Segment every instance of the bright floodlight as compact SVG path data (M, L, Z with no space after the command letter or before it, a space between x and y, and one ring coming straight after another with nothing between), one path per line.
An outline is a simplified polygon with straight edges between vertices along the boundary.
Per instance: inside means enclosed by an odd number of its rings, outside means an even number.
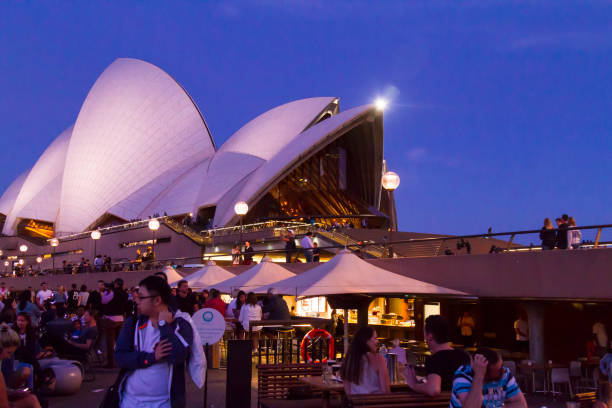
M153 231L155 231L159 229L160 228L160 224L158 220L156 219L151 219L148 224L149 229Z
M101 235L100 231L96 230L93 230L90 235L93 240L97 240L100 239Z
M20 252L26 252L28 249L27 245L23 244L19 247Z
M3 252L1 249L0 251L0 256L4 255L3 254Z
M5 267L8 267L9 265L9 261L5 261L4 264Z
M43 259L43 258L39 256L39 257L36 258L37 263L41 263Z
M23 265L24 264L24 260L23 259L19 259L18 263L20 264L18 265Z
M56 238L52 238L50 241L50 246L53 247L57 247L59 244L59 240Z
M376 107L379 111L383 111L388 107L389 103L389 101L383 98L377 98L374 103Z
M395 172L389 171L383 174L382 183L384 189L387 190L392 190L390 191L397 189L400 183L400 177Z
M242 216L248 213L248 205L246 202L242 201L235 203L234 209L236 214Z

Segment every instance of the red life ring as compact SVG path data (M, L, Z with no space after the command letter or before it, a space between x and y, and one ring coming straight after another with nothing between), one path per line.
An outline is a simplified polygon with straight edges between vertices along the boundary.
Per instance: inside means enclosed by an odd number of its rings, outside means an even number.
M328 340L328 355L334 359L335 355L335 349L333 336L327 331L323 329L312 329L306 334L301 342L300 346L301 356L304 361L309 362L313 362L312 357L308 354L307 348L308 342L320 337ZM324 357L323 362L328 361Z

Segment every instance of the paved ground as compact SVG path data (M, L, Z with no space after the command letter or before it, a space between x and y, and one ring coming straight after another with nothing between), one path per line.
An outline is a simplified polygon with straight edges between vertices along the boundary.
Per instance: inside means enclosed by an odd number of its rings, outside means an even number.
M103 397L106 388L114 382L119 370L99 369L95 369L96 375L95 381L84 383L79 393L71 396L49 397L49 404L50 408L67 408L82 407L93 408L98 407ZM225 398L226 370L222 369L220 370L209 370L208 387L208 397L207 408L221 408L225 407ZM187 380L187 408L203 408L203 390L198 389L190 380ZM256 401L257 397L256 388L252 388L251 407L256 408Z
M114 370L95 368L96 377L95 381L84 383L79 393L69 396L53 397L49 398L49 406L52 408L68 408L81 407L94 408L99 405L103 397L106 388L112 384L117 376L118 370ZM215 370L209 370L208 399L207 408L221 408L225 407L225 395L226 373L226 369L219 369ZM551 397L536 396L528 398L528 403L530 408L564 408L566 403L562 400L554 401ZM187 390L188 394L187 403L188 408L203 408L203 391L194 386L190 380L187 380ZM256 388L255 373L251 391L251 408L256 408L257 394Z

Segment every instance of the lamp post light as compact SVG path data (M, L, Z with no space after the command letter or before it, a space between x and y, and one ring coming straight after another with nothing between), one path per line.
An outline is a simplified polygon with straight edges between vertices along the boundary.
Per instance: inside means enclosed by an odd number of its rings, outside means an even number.
M19 251L23 253L27 252L28 248L27 245L23 244L19 246Z
M55 273L55 266L54 261L56 248L59 244L59 240L56 238L52 238L50 241L50 245L53 249L52 258L52 273Z
M235 213L240 216L240 242L242 245L243 224L243 218L247 213L249 208L247 203L244 201L240 201L235 204L234 209Z
M36 262L38 263L39 271L39 275L41 272L41 265L43 258L40 256L39 255L36 259Z
M10 261L6 261L4 262L5 270L5 275L9 274L8 273L8 267L10 263L8 262Z
M153 240L152 238L152 260L154 264L154 262L156 258L155 245L155 235L156 231L160 228L160 222L156 219L151 219L148 224L148 228L152 231Z
M383 188L387 191L388 197L388 201L391 208L391 222L392 224L389 233L389 247L390 257L393 257L392 240L391 236L392 236L393 229L397 229L397 217L395 207L393 200L393 191L397 189L400 183L400 178L398 174L392 171L388 171L383 174L382 180L382 184Z
M92 259L92 263L95 263L97 245L97 241L101 238L101 234L99 230L93 230L90 235L92 239L94 242L94 250Z

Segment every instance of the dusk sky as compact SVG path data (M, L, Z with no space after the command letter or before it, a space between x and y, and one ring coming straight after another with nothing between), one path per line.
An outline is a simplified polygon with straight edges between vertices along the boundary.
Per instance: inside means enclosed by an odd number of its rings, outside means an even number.
M572 214L580 225L612 223L612 1L356 1L261 1L240 2L70 1L2 2L0 6L0 191L4 191L16 176L31 167L49 143L76 120L80 107L97 77L119 56L143 59L163 69L180 83L197 103L218 146L248 121L271 108L298 99L317 96L339 96L341 110L373 102L378 95L393 99L384 116L385 154L389 167L402 177L396 195L401 230L459 234L484 232L490 225L494 231L540 228L543 218Z

